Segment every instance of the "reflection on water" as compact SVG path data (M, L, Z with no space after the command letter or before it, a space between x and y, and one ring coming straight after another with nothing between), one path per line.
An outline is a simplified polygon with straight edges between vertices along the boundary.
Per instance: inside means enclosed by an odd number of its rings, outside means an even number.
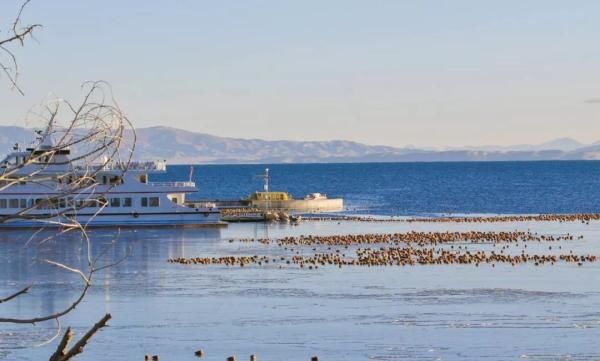
M567 263L541 267L500 265L495 267L451 266L356 268L321 268L312 271L293 267L280 269L274 265L259 267L185 266L166 263L167 258L220 255L281 254L281 248L253 243L228 242L231 238L278 238L286 235L385 232L401 232L409 230L528 230L554 234L568 232L585 237L562 245L565 251L597 253L600 236L600 222L584 225L575 223L439 224L372 224L345 222L308 222L299 226L251 224L232 225L226 229L184 229L92 230L92 256L106 251L106 263L125 257L131 247L132 254L126 261L97 275L90 293L77 310L61 322L80 332L88 328L106 312L112 312L111 326L98 334L80 359L136 360L147 353L160 354L165 359L193 359L193 350L204 348L209 360L218 360L235 353L242 360L254 352L263 360L307 360L315 354L326 360L387 360L410 359L434 360L511 359L599 359L600 352L596 345L600 332L600 263L579 267ZM60 310L73 301L82 286L79 277L37 261L48 258L75 267L86 268L86 247L78 235L64 235L41 244L35 241L27 242L30 232L0 232L0 296L29 284L35 285L32 292L0 307L0 316L28 317ZM51 337L55 332L55 325L51 322L33 326L0 325L0 360L37 360L46 358L53 352L54 344L37 348L28 347Z

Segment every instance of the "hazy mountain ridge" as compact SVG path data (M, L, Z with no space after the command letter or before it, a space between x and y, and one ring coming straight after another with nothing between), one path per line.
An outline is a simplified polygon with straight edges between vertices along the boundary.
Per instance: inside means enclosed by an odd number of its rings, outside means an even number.
M137 140L135 158L141 160L165 159L171 163L204 163L221 164L254 163L377 162L426 161L476 161L581 160L600 159L600 142L586 145L569 138L562 138L535 145L493 146L454 148L439 150L366 145L357 142L340 140L326 141L271 141L255 139L228 138L167 127L150 127L136 129ZM16 126L0 126L0 152L7 153L17 141L27 146L35 137L31 130Z

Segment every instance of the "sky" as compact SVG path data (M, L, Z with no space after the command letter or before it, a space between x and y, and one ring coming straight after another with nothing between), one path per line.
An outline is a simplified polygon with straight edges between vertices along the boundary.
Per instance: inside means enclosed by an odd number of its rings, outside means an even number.
M566 136L588 143L600 140L600 45L598 45L600 1L508 0L497 1L463 0L435 1L367 0L238 1L32 0L24 11L24 23L39 23L44 26L26 46L14 48L21 70L20 84L25 97L11 90L5 77L0 77L0 125L22 124L28 111L52 94L69 99L78 99L82 82L89 80L109 81L120 106L137 127L161 125L229 137L301 140L347 139L370 144L444 147L538 143ZM16 0L2 0L0 7L0 26L4 35L20 2Z

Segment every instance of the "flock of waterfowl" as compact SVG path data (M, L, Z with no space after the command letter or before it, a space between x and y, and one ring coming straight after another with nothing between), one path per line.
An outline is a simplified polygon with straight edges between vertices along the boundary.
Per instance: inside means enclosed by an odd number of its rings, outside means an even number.
M273 241L280 245L331 245L340 246L366 244L415 244L419 246L461 242L478 243L504 243L538 241L552 241L573 240L574 236L569 233L561 235L540 235L536 233L520 231L504 232L478 231L456 232L422 232L412 231L405 233L370 234L328 235L303 235L296 237L286 237ZM257 242L266 243L270 241L267 239L258 239ZM254 239L242 239L243 243Z
M454 216L432 217L378 217L355 215L319 215L313 214L302 218L302 220L313 221L342 221L365 222L399 222L414 223L418 222L439 223L446 223L450 222L459 223L488 223L511 222L526 222L530 221L543 222L577 222L588 223L594 220L600 220L600 213L581 213L577 214L547 214L525 215L508 215L486 216ZM249 215L264 214L264 210L256 208L247 208L227 208L220 210L223 217L232 217ZM271 215L291 217L286 212L267 212ZM280 219L266 217L267 221L275 221Z
M583 213L579 214L549 214L527 215L512 215L490 216L468 216L462 217L458 216L438 217L409 218L403 217L381 217L359 216L320 216L314 215L303 218L304 220L313 221L343 221L366 222L403 222L412 223L419 222L442 223L446 222L463 223L485 223L508 222L525 222L529 221L546 222L577 222L588 223L594 220L600 220L600 213Z
M314 269L325 266L405 266L430 265L471 264L475 265L504 263L513 265L532 264L536 266L561 262L574 263L580 266L585 263L598 261L597 256L592 254L575 255L571 250L567 253L539 254L526 252L527 244L535 242L540 245L544 242L549 243L548 250L553 251L552 242L570 241L584 237L570 234L548 235L522 231L502 232L484 232L480 231L458 232L414 232L383 234L325 235L310 235L294 237L288 237L272 240L261 238L247 238L229 241L246 243L255 242L264 245L276 245L284 250L284 254L272 255L235 255L185 258L181 257L171 258L167 262L191 265L257 266L276 265L283 267L294 265L303 268ZM474 250L468 249L484 245L495 250ZM562 242L553 248L562 252ZM521 253L516 249L521 246ZM368 247L356 248L364 245Z
M160 357L157 355L152 355L146 354L144 358L145 361L160 361ZM194 352L194 356L198 357L199 358L203 358L204 356L204 351L202 350L198 350ZM253 354L249 357L250 361L257 361L257 354ZM226 361L236 361L236 357L234 356L230 356L226 358ZM318 356L313 356L309 359L312 361L319 361L319 360Z

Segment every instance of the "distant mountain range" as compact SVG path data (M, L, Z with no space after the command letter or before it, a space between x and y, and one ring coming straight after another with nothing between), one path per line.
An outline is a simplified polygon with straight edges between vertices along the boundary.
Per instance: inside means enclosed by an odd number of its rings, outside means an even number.
M589 144L583 144L569 138L563 138L536 145L494 146L435 149L401 148L388 146L376 146L341 140L327 141L271 141L256 139L245 139L221 137L162 126L136 129L137 139L135 158L141 160L165 159L171 163L180 164L202 163L221 164L256 163L306 163L361 162L408 162L431 161L499 161L558 160L587 160L600 159L600 142ZM15 126L0 126L0 153L8 152L16 141L28 145L33 138L32 130Z

